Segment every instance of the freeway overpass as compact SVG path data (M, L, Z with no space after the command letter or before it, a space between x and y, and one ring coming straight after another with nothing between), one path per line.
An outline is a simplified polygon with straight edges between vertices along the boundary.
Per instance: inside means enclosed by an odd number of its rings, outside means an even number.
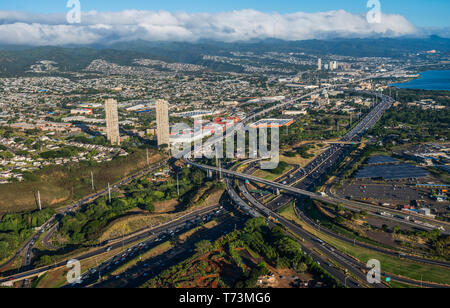
M403 212L395 210L390 210L373 205L334 197L325 196L308 191L285 185L250 175L229 170L201 164L189 160L185 160L188 164L201 169L207 170L225 175L236 178L241 180L253 182L265 185L273 188L276 190L282 191L295 196L306 196L312 199L327 203L339 205L351 210L363 210L376 213L383 212L392 213L393 217L384 217L385 219L389 219L397 221L400 220L394 216L399 215L405 216ZM421 216L416 216L420 219L443 229L443 234L450 234L449 230L450 224ZM426 230L428 231L436 229L424 225L401 220L401 222L412 226L416 228Z

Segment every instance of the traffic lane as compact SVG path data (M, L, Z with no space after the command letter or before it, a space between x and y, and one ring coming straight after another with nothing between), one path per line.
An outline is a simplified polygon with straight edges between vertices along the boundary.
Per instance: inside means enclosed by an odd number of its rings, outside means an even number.
M187 239L187 241L180 245L176 246L162 255L144 260L135 266L131 268L125 273L121 274L120 277L112 277L112 280L95 285L95 287L103 287L107 286L108 282L119 279L123 284L121 287L131 288L140 286L145 282L165 269L177 264L187 259L195 254L195 244L201 240L208 240L213 242L224 235L233 231L236 226L242 227L247 220L237 216L233 217L226 214L227 217L218 225L210 229L198 231L202 234L197 233Z
M359 265L355 265L352 259L346 256L342 255L334 251L334 255L330 254L332 248L327 250L323 249L322 245L317 245L318 239L313 237L308 233L299 227L266 208L255 199L246 190L245 186L241 183L240 187L248 201L257 207L262 212L269 217L275 218L292 232L298 235L315 248L325 255L330 259L339 264L344 268L348 268L351 273L357 277L364 280L365 277L359 269ZM333 272L334 277L338 279L343 285L347 279L345 274L341 273L326 263L325 267ZM299 243L302 247L302 249L308 249L310 255L316 262L320 262L322 260L320 256L314 253L305 246L305 244L299 241ZM359 282L354 281L350 284L359 287ZM383 284L377 287L385 287Z
M396 252L390 250L375 246L352 240L339 234L333 232L326 228L320 226L308 217L297 207L297 212L303 220L313 227L321 232L325 233L340 240L359 247L367 249L394 257L405 259L420 263L426 264L430 264L439 266L443 267L443 270L450 267L450 264L446 262L441 262L422 258Z
M184 218L178 221L159 227L150 230L144 233L128 239L114 244L106 245L114 249L120 248L121 246L129 244L134 242L140 239L150 236L155 232L159 233L169 229L175 228L180 225L185 224L189 220L195 219L198 215L203 216L213 211L221 205L215 205L199 211L192 213L188 215ZM32 275L34 275L56 268L64 266L67 264L67 260L62 262L59 262L53 265L44 267L39 269L29 271L8 277L4 279L0 280L0 283L18 279ZM78 258L79 261L87 259L100 254L104 253L108 247L103 247L90 253L85 254Z
M345 207L351 209L355 207L360 210L362 208L366 210L370 207L372 207L371 211L379 211L381 207L375 206L368 206L370 205L349 201L349 200L326 196L322 196L304 189L300 189L295 187L288 186L256 177L224 169L220 169L215 167L207 166L195 163L191 161L187 160L188 164L201 168L211 170L217 172L222 172L223 174L230 175L239 179L252 181L277 188L291 194L307 196L313 199L328 203L335 204L341 204ZM428 230L431 228L416 223L416 227L423 229ZM443 224L447 225L449 223L440 222L433 220L433 223L437 223L439 225ZM425 219L421 217L421 220L430 221L430 219ZM444 234L450 233L449 231L443 231ZM314 183L317 183L319 179L315 179ZM402 213L399 211L390 210L392 211Z
M326 245L315 245L314 247L324 254L330 259L333 260L339 264L361 280L364 281L366 280L366 275L359 269L363 267L363 265L358 263L351 258L339 252L329 245L325 244ZM318 242L318 239L314 237L299 227L293 224L289 221L285 219L280 216L276 215L276 217L283 225L287 226L290 230L304 239L308 242L313 243ZM386 288L385 284L376 284L372 286L379 288ZM354 281L356 285L360 284L356 281Z
M164 241L180 233L200 226L200 224L193 223L187 228L177 228L177 231L172 234L167 231L159 233L154 234L151 239L144 241L133 247L121 252L117 254L113 257L106 261L101 264L100 267L95 268L95 271L90 270L83 277L83 284L75 285L82 287L93 283L98 279L94 276L98 271L99 275L108 273L113 271L119 267L124 263L154 248ZM202 218L201 222L206 222ZM187 226L184 224L180 226Z

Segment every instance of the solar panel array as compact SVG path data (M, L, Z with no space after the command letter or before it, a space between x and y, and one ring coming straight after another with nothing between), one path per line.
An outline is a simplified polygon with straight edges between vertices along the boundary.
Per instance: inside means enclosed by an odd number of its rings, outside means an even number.
M398 162L398 160L391 157L385 156L373 156L371 157L370 157L367 163L370 165L373 164L381 164L394 163Z
M426 177L430 174L427 171L421 168L412 165L404 164L398 164L394 165L368 166L363 168L357 172L355 178L359 179L382 178L386 180L405 179L421 178Z

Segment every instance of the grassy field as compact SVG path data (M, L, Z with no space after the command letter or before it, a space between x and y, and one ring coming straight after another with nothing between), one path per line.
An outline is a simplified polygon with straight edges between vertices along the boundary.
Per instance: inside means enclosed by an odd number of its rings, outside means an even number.
M91 171L93 172L95 185L96 190L101 190L107 187L108 183L114 183L127 176L132 174L146 166L146 154L144 150L139 150L127 157L116 158L112 161L99 164L77 163L69 164L62 166L54 166L45 168L36 172L37 180L18 183L13 183L0 185L0 214L10 212L19 212L33 210L37 208L36 196L38 191L40 191L43 207L58 207L80 199L92 193L91 182ZM151 155L150 163L155 163L163 159L159 152L153 151Z
M121 218L118 219L110 224L100 238L99 242L117 238L152 226L166 222L175 218L176 214L159 214L155 215L142 213L143 214L138 214Z
M301 166L305 166L306 165L310 162L317 156L323 152L328 146L327 144L323 144L323 146L317 146L320 144L318 143L315 144L317 147L311 148L308 152L308 154L314 155L313 156L309 158L305 158L301 157L298 153L295 157L290 157L282 155L280 157L280 161L282 161L286 162L290 164L296 164Z
M280 173L273 173L266 171L262 170L258 170L252 175L260 178L262 178L269 181L273 181L281 176L286 173L293 169L293 168L294 167L290 166L286 168Z
M295 215L292 205L284 207L280 212L280 215L298 224L303 228L341 251L345 252L359 260L360 262L365 263L372 258L381 261L382 271L393 274L410 278L419 281L423 278L423 281L435 282L445 284L450 284L450 271L444 268L425 264L421 264L414 262L394 257L355 246L341 241L317 231L313 229L306 224Z
M405 289L410 288L418 288L416 287L411 285L398 282L394 281L392 281L388 284L393 288Z

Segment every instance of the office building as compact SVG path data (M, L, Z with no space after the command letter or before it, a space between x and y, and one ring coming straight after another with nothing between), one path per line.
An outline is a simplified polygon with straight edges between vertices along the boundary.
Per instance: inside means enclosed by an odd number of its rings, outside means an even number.
M320 57L318 60L318 70L321 71L322 69L322 60Z

